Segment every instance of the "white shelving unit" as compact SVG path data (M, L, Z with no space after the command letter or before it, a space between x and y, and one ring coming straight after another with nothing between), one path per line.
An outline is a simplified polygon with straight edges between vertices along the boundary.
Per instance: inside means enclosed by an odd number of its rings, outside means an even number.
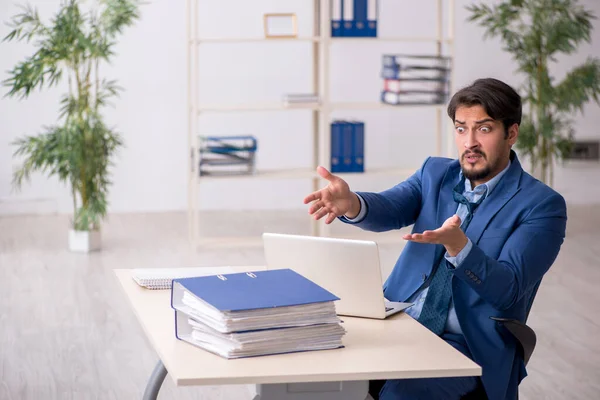
M291 38L200 38L198 32L198 3L203 0L187 0L187 23L188 105L188 143L190 155L188 202L189 237L193 245L222 245L225 238L201 238L199 232L200 222L198 214L198 194L201 189L201 183L212 180L241 179L294 179L311 180L313 190L318 190L326 183L314 172L318 165L330 165L330 131L331 113L336 110L379 110L415 108L427 108L435 112L436 136L433 151L435 155L450 155L453 150L451 141L447 141L447 148L443 150L444 119L445 105L407 105L397 106L384 104L380 102L331 102L329 85L330 63L330 45L337 42L349 43L380 42L430 43L436 45L438 55L449 56L454 62L454 0L447 0L447 37L443 32L443 0L430 0L436 2L436 37L384 37L346 38L330 37L330 0L313 0L313 21L312 36ZM320 97L320 105L296 106L285 107L282 103L216 104L199 104L198 47L205 43L279 43L287 42L312 42L312 91ZM204 113L215 113L265 111L276 111L289 112L295 110L311 110L313 145L312 154L307 154L312 160L312 169L288 169L260 171L253 175L243 176L199 176L198 168L199 156L198 129L198 117ZM363 174L336 174L342 177L359 175L371 177L382 176L393 176L404 179L414 172L419 166L410 169L388 168L377 169L367 168ZM311 227L312 235L330 236L330 226L307 217ZM241 238L237 237L226 237L227 245L260 244L260 237ZM453 93L454 75L454 66L452 66L449 91ZM445 44L448 50L444 55L443 50ZM386 237L378 236L379 240Z

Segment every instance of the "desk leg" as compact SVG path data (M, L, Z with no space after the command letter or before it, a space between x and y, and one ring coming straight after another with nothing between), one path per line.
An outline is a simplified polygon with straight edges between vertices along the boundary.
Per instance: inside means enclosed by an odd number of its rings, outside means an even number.
M143 400L156 400L161 387L164 380L167 374L167 371L163 364L161 360L159 360L154 369L149 379L143 395Z

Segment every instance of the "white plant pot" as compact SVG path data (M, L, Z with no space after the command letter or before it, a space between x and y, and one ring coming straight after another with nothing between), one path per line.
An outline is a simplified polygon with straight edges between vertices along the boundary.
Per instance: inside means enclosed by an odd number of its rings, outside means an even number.
M71 229L69 232L69 247L70 251L75 252L80 252L87 253L93 251L99 250L101 247L101 235L100 231L96 230L92 231L78 231Z

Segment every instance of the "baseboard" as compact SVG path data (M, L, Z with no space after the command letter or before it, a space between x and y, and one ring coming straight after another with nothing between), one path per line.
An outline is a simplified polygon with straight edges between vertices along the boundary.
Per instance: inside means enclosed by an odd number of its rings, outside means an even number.
M59 213L58 203L56 199L48 198L30 199L8 198L0 198L0 216L17 215L46 215Z

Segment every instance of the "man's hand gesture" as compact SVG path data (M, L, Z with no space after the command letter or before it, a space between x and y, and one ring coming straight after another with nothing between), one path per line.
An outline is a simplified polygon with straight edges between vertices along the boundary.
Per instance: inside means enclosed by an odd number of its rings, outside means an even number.
M320 166L316 169L320 176L330 182L326 187L307 196L304 200L304 204L312 203L308 212L317 220L327 216L325 223L328 224L332 223L336 217L346 215L351 218L356 216L360 210L360 202L355 194L351 192L347 183L342 179L330 173L326 168Z
M433 230L427 230L422 233L408 234L403 236L404 239L420 243L425 243L440 244L444 245L450 256L456 256L466 245L468 241L467 237L461 229L461 219L456 215L454 215L447 219L440 228Z

